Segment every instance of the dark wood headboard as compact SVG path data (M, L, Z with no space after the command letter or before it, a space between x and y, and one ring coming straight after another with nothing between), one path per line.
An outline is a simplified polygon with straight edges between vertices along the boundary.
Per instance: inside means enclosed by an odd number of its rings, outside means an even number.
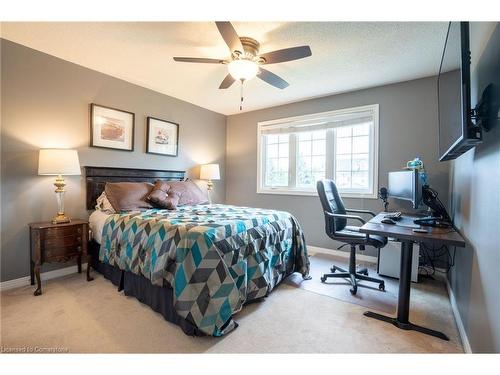
M93 210L95 207L97 198L99 197L104 190L106 182L149 182L154 183L157 179L182 181L185 176L185 171L158 170L126 168L102 167L85 166L86 192L86 204L87 210Z

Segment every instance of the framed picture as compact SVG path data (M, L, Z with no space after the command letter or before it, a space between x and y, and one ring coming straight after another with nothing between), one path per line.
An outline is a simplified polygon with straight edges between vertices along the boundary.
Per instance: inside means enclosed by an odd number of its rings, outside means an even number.
M135 114L130 112L91 103L91 127L90 146L95 147L108 148L127 151L133 151L134 147L134 130Z
M146 152L152 154L156 154L170 156L178 156L179 125L178 124L163 120L151 117L147 117L147 143Z

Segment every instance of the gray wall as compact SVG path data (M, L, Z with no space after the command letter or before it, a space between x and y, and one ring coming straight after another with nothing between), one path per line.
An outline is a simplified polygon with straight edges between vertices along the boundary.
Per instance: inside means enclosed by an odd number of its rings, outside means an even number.
M214 201L223 201L225 196L224 173L225 169L226 117L191 104L120 80L2 39L1 44L1 91L2 120L1 137L1 280L4 281L29 275L29 246L27 223L35 221L49 220L57 211L52 176L37 176L38 149L47 147L78 148L81 165L161 169L188 170L192 178L199 177L196 165L216 161L221 167L221 181L215 183ZM130 111L136 114L134 152L115 151L89 147L89 105L93 102ZM180 145L178 158L145 154L145 122L148 115L180 123ZM86 218L84 176L67 176L66 212L73 218ZM44 270L52 269L49 264Z
M307 244L328 248L333 248L335 244L324 234L324 225L322 211L318 197L265 194L256 194L257 148L257 123L262 121L371 104L380 104L379 187L387 185L387 172L399 169L416 156L422 157L429 175L431 185L445 198L448 193L448 165L437 161L437 107L436 77L421 79L353 92L308 100L290 104L241 114L229 116L227 122L226 203L279 209L289 211L298 218L305 232ZM376 199L345 199L346 206L353 208L363 208L378 212L383 210L381 201ZM398 206L392 203L390 207L409 210L410 206ZM369 249L366 254L375 254L373 249Z
M500 212L500 124L498 120L491 131L483 134L483 143L453 161L450 176L451 183L450 194L454 222L467 241L467 248L457 250L455 267L451 270L450 283L471 348L473 352L500 352L500 291L499 285L500 255L499 226ZM474 106L487 84L492 82L496 85L497 98L500 98L500 26L471 23L471 52L474 63L475 55L479 61L472 66L472 105Z

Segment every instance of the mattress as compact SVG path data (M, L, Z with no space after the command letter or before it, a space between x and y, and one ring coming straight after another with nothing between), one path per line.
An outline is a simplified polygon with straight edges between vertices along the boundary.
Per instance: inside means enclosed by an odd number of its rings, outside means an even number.
M91 231L92 235L92 239L96 241L97 243L101 244L102 238L103 229L107 218L112 215L99 210L96 210L90 215L89 220L89 227Z

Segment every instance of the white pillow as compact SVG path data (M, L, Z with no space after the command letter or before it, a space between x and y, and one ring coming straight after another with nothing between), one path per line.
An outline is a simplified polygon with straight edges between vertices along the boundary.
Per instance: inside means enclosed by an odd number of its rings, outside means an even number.
M96 203L95 209L106 213L112 214L116 213L116 212L113 207L109 201L105 192L103 191L101 195L97 198Z

